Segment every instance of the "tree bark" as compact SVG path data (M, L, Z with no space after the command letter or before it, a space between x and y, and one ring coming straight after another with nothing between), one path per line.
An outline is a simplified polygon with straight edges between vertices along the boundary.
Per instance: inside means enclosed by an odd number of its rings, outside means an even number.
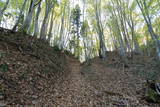
M64 39L63 41L64 37L63 39L64 26L64 22L65 10L65 5L62 13L61 22L60 35L60 49L63 49L64 43Z
M157 55L157 56L160 61L160 42L158 38L158 35L154 32L153 27L151 21L150 14L149 16L149 11L147 7L146 1L144 0L140 1L142 0L136 0L141 11L143 16L148 28L148 30L152 39L155 43Z
M50 24L49 32L47 41L49 42L47 43L50 43L52 35L53 25L54 20L53 15L54 17L54 11L52 11L51 19Z
M100 45L99 50L99 57L102 58L106 58L106 48L104 40L105 39L104 36L103 27L100 25L102 25L100 17L101 12L100 14L100 10L98 6L98 1L96 0L95 12L96 16L97 30L98 36L99 34L99 47Z
M18 25L23 15L23 12L27 3L27 0L24 0L22 7L20 11L18 19L15 24L13 28L11 29L14 31L16 31Z
M39 22L38 24L39 17L41 10L41 1L38 5L37 11L36 14L35 21L34 32L34 36L38 36L39 32Z
M45 1L46 5L45 14L42 24L40 35L40 39L45 40L46 40L47 24L47 21L50 13L52 9L54 6L53 1L47 0Z
M25 33L27 33L30 27L32 21L33 13L35 8L35 4L37 0L31 0L29 10L26 17L21 29L19 30Z

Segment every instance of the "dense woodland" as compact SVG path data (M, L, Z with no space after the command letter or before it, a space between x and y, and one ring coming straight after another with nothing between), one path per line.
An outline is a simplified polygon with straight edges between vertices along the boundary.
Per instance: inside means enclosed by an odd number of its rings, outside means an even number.
M23 32L37 37L48 42L53 46L58 46L62 50L68 50L73 53L82 61L90 59L96 56L100 56L102 58L107 58L107 51L117 51L124 61L127 62L126 54L131 52L144 55L151 56L155 56L160 60L160 45L159 38L160 32L159 28L160 22L160 0L0 0L0 23L1 27L5 27L14 31Z
M25 106L23 105L39 107L43 106L52 107L160 107L160 0L0 0L0 107L11 106Z

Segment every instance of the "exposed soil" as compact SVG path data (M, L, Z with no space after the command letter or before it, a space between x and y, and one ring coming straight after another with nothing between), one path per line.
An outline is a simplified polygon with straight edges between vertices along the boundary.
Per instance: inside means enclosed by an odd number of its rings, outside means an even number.
M153 77L158 80L159 76L158 72L159 70L159 66L157 62L152 58L135 55L134 58L130 59L128 66L126 68L124 65L116 55L117 54L110 54L108 60L104 61L98 58L91 60L91 64L82 64L76 59L71 55L66 52L62 52L55 47L51 47L46 43L28 35L17 33L12 32L6 29L0 29L0 95L0 106L34 106L39 107L43 106L50 107L160 107L160 104L156 103L149 103L144 99L146 79L153 79Z

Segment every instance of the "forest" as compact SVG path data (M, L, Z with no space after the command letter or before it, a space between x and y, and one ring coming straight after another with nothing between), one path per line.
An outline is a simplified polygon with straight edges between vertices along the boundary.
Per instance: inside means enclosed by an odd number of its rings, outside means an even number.
M160 107L160 0L0 0L0 106L31 106L66 107Z

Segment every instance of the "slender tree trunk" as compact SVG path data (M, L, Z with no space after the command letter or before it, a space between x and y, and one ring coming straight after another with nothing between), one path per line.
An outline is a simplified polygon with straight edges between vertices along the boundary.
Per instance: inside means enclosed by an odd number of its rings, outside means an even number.
M155 42L157 55L159 60L160 60L160 42L157 35L155 34L153 30L152 25L148 25L148 27L150 34L152 38Z
M45 40L46 40L46 35L47 27L47 23L46 23L49 16L49 11L46 11L46 13L42 23L41 31L40 35L40 39Z
M141 50L140 49L139 44L136 37L134 30L134 29L133 27L131 31L132 35L133 43L135 49L134 50L136 53L141 54L142 54Z
M48 41L47 39L48 43L50 43L52 35L53 25L54 20L53 15L54 17L54 11L52 11L51 19L50 24L49 32L48 37Z
M118 44L116 39L113 35L112 33L111 36L113 42L114 48L117 52L118 47L117 46ZM110 31L111 31L111 30L110 29Z
M156 34L155 33L153 29L153 28L150 15L149 16L149 11L147 7L146 1L144 0L142 1L136 0L141 11L143 16L148 28L148 30L152 39L155 43L157 55L159 60L160 60L160 42L158 38L158 35Z
M52 3L52 1L50 1L50 2L46 0L46 5L45 14L42 24L40 35L40 39L45 40L46 40L47 24L47 21L50 13L53 7L54 7Z
M76 29L77 27L77 56L79 59L80 55L80 40L79 29L79 25L78 23Z
M30 27L32 20L34 9L35 5L34 7L35 3L36 0L31 0L29 10L27 14L26 18L23 24L21 29L19 30L25 33L27 33Z
M14 31L16 31L18 25L23 15L23 12L26 6L27 2L27 0L24 0L22 7L20 11L18 19L15 24L13 28L11 29Z
M67 16L66 14L67 18L65 19L69 21L66 21L66 32L65 41L64 45L67 46L67 44L71 44L67 41L70 41L70 35L71 27L70 23L71 25L70 20L70 15L71 13L70 8L70 4L69 2L67 7L66 5L67 9L66 7L67 13L66 11ZM67 47L70 48L70 46Z
M95 9L96 19L97 26L97 30L99 37L99 46L100 44L99 50L99 54L100 58L106 58L106 48L104 40L105 38L104 39L103 29L101 25L102 25L101 22L100 16L101 12L100 14L100 9L99 8L101 7L97 7L100 5L98 5L98 1L96 0L96 5Z
M63 41L64 37L63 39L64 26L64 22L65 10L65 5L62 13L61 22L60 35L60 49L63 49L64 43L64 39Z
M130 14L130 16L128 17L130 17L127 22L128 22L128 24L131 30L132 40L133 41L132 44L133 42L134 51L139 54L143 54L142 53L139 47L139 42L138 44L137 38L135 32L134 24L132 16L132 14Z
M38 36L39 32L39 22L38 24L39 17L41 10L41 1L38 5L37 11L36 14L35 21L34 32L34 36Z
M46 36L47 28L47 21L49 16L49 12L47 10L47 13L46 13L42 23L41 31L40 35L40 39L45 40L46 40Z
M126 50L124 44L123 37L122 36L123 32L122 34L120 28L121 30L121 28L118 22L118 17L115 12L114 10L112 13L113 17L115 20L115 26L117 30L116 35L117 33L117 36L120 47L119 53L124 63L127 64L128 62L126 55L126 51L124 50Z
M85 57L86 62L88 59L87 51L86 38L83 38L84 49ZM89 50L88 49L88 51L89 51Z

